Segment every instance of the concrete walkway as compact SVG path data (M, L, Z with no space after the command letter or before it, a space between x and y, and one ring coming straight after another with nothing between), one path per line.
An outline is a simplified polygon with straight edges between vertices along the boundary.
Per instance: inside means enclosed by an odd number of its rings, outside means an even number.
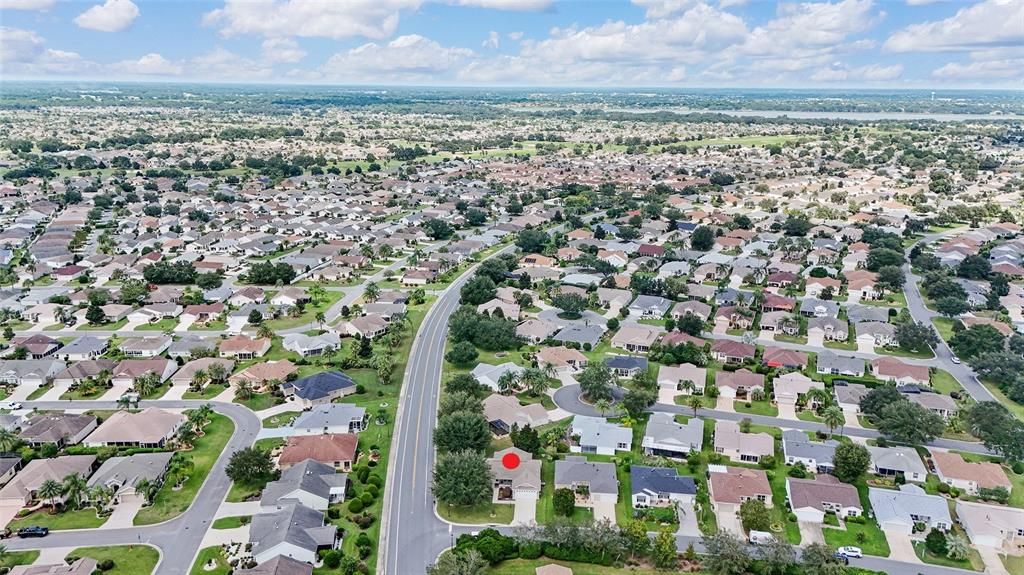
M976 547L985 565L985 572L989 575L1009 575L1007 570L1001 559L999 550L988 546L976 546Z
M895 560L911 563L922 563L914 550L912 537L904 533L897 533L890 531L886 531L885 535L890 547L890 553L889 558Z
M53 548L44 548L40 549L40 554L33 564L36 565L62 565L65 563L64 559L70 552L74 550L74 547L57 547Z
M524 525L529 525L536 524L536 513L537 499L522 498L514 503L514 514L511 526Z
M249 516L259 513L260 509L260 504L257 500L250 502L223 502L216 511L215 518Z
M131 528L134 526L133 519L144 503L144 499L140 497L131 497L114 506L113 512L106 522L99 528L103 529L126 528Z
M735 412L734 398L728 398L723 396L719 396L716 400L716 410L720 411L731 412Z
M211 528L206 531L202 541L201 548L213 546L229 545L233 543L248 543L250 526L246 525L237 528L229 529L215 529Z

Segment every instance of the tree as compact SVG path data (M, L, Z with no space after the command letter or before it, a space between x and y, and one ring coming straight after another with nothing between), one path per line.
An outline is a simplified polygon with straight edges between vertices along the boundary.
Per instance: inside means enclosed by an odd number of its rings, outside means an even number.
M845 417L841 408L836 405L830 405L823 410L822 415L823 423L829 428L830 434L833 433L835 428L843 426L845 423Z
M453 550L441 554L438 558L436 563L428 565L426 571L427 575L483 575L487 572L488 564L475 548L461 551Z
M88 484L86 479L78 473L72 473L64 478L62 484L62 491L68 506L74 509L79 508L88 489Z
M99 325L106 322L106 315L102 308L98 305L90 305L87 310L85 316L87 321L92 325Z
M877 272L882 268L888 266L900 267L904 261L904 256L901 252L887 248L873 248L869 250L865 265L868 270Z
M479 396L483 394L486 388L478 382L474 376L467 373L453 375L445 384L445 393L450 394L460 392L464 392Z
M705 555L701 562L702 570L713 575L743 575L751 564L752 558L747 552L745 542L736 535L726 530L720 530L711 535L702 536L702 542L705 548Z
M809 232L813 225L806 216L801 214L800 216L790 216L783 222L782 226L783 230L787 236L798 237L804 236Z
M549 239L548 235L544 232L540 230L532 229L527 228L520 231L517 236L515 243L524 253L538 253L542 252Z
M57 481L53 479L47 479L42 482L36 492L37 496L51 506L51 511L56 512L56 499L63 494L63 489L61 484Z
M860 476L866 472L870 465L871 457L867 449L862 445L854 443L848 443L844 442L839 444L836 448L833 457L833 461L836 477L846 483L854 483Z
M519 382L525 389L528 394L535 397L543 395L551 385L551 382L548 374L545 370L530 367L524 370L519 377Z
M949 534L946 539L946 545L947 549L946 556L956 561L962 561L967 559L970 553L970 544L966 537L958 534Z
M888 405L882 409L881 416L878 422L878 429L885 436L896 441L917 445L925 444L941 434L945 429L946 425L943 417L920 405L904 400Z
M263 314L257 309L252 309L248 315L247 320L248 323L254 325L258 325L262 323L263 319Z
M452 452L470 450L482 452L489 447L491 435L487 419L482 414L462 411L440 417L434 433L434 441L439 452Z
M929 552L938 557L944 557L947 552L947 542L945 533L933 527L926 536L925 541L925 545Z
M696 337L700 336L705 326L703 320L696 316L691 314L685 314L677 320L676 329L680 331Z
M898 292L902 289L905 282L904 274L901 267L892 265L887 265L879 268L877 282L880 286L892 292Z
M426 234L434 240L446 240L451 238L454 234L454 229L446 222L439 219L433 218L425 221L422 225L425 230Z
M572 489L566 488L559 488L554 491L552 499L552 503L555 514L566 517L570 517L574 514L575 508L575 494Z
M120 303L127 305L133 305L142 302L148 294L148 290L146 285L143 281L135 279L130 279L122 282L119 299Z
M694 417L696 417L699 409L703 408L703 400L701 396L695 395L690 395L686 401L686 405L693 410Z
M938 337L933 327L920 322L909 321L897 324L895 331L895 337L900 348L911 351L920 351L929 350L939 342Z
M602 400L609 401L613 400L612 385L613 387L614 376L608 366L603 362L590 362L576 378L581 387L581 390L588 400L595 403Z
M984 354L1003 351L1005 347L1006 337L993 326L985 324L976 324L954 334L948 343L954 352L961 358L969 361Z
M657 569L672 570L678 568L678 552L675 537L673 532L666 530L661 530L654 539L651 551L651 559Z
M511 437L513 446L524 451L535 454L539 454L542 447L542 443L538 433L530 424L526 424L523 428L515 430ZM515 429L515 423L512 428Z
M797 562L797 552L793 545L773 537L770 541L758 545L757 550L757 557L763 565L764 575L782 575L788 572Z
M375 302L379 297L381 292L380 288L376 283L371 281L366 283L364 287L364 299L368 302Z
M633 519L621 528L621 533L632 558L645 555L650 548L652 543L647 533L647 528L644 521L637 519Z
M274 465L269 452L255 447L247 447L236 451L232 454L225 469L226 475L237 483L244 485L259 485L274 477Z
M460 451L451 453L439 453L433 475L433 492L439 502L450 505L471 506L491 500L493 479L490 468L486 462L482 453L471 451Z
M631 417L636 418L643 414L645 410L656 402L657 398L657 393L653 391L644 389L632 389L627 392L622 401L623 406Z
M464 341L453 344L451 349L445 355L445 359L449 362L456 365L467 365L478 359L479 353L474 345L469 342Z
M908 400L892 385L883 385L870 389L860 401L860 410L863 414L872 418L877 418L881 417L882 411L887 405Z
M1024 461L1024 423L1019 420L1003 405L994 401L984 401L975 403L966 410L965 421L971 433L980 439L986 447L1002 455L1010 461Z
M756 499L748 499L741 504L740 509L740 516L744 530L768 531L771 524L771 512L765 507L764 503Z
M487 302L493 299L496 295L496 285L488 276L475 275L460 288L460 295L462 303L476 306Z
M704 226L698 226L691 235L690 240L690 246L693 250L702 251L707 251L711 249L714 244L715 236L711 228Z
M804 575L841 575L845 574L846 570L845 564L838 559L831 548L824 544L818 543L812 543L803 548L801 555L801 562Z
M0 429L0 453L8 454L14 452L20 444L21 441L17 434L10 430L6 429Z
M558 293L552 299L553 306L562 310L561 317L569 319L578 319L587 306L587 300L581 295L574 293Z
M457 392L443 395L439 402L438 413L439 417L462 411L477 413L483 413L482 401L474 395L464 392Z
M976 280L986 280L991 273L991 264L986 257L979 255L970 255L960 262L957 268L957 275L964 278Z
M944 316L950 318L956 317L969 310L969 306L966 300L952 296L948 296L938 299L935 303L935 307L938 312Z

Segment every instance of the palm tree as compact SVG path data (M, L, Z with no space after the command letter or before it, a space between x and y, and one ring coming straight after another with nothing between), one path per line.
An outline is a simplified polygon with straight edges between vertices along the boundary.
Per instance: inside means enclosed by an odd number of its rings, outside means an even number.
M367 283L364 287L364 299L369 302L373 302L377 300L380 295L380 287L376 283L371 281Z
M696 387L695 383L690 380L684 380L679 383L679 390L687 392L692 395Z
M222 363L216 362L210 364L207 369L210 381L217 384L221 384L225 382L228 376L228 368Z
M311 303L316 306L322 297L326 296L326 289L319 282L308 289L308 294L310 298Z
M318 311L315 315L315 320L319 326L321 330L326 322L326 317L324 311Z
M823 423L830 429L830 436L836 427L844 426L845 422L845 417L841 408L835 405L831 405L824 410L822 414Z
M76 509L80 507L82 500L88 489L88 485L86 479L77 473L72 473L63 479L62 489L69 506Z
M147 372L135 378L133 385L135 392L141 396L145 396L153 392L160 385L159 378L155 373Z
M608 401L604 399L599 399L595 404L595 409L603 416L611 409L611 405Z
M701 396L695 395L691 395L687 400L687 404L693 411L695 417L697 416L698 410L703 407L703 401Z
M832 396L823 388L812 388L805 394L805 398L808 404L812 405L817 403L818 407L817 409L821 410L826 408L832 404Z
M206 371L202 369L198 369L193 375L191 379L190 387L193 391L197 391L201 390L208 381L209 377Z
M268 326L268 325L261 323L257 330L256 334L258 338L268 339L273 337L275 335L273 329Z
M4 565L7 561L9 559L10 555L5 545L0 545L0 565Z
M253 396L254 392L253 384L248 379L243 379L238 382L236 390L236 397L243 400L248 400Z
M177 434L177 440L179 445L183 447L186 446L193 447L197 436L195 428L192 424L186 424L180 428Z
M518 374L512 371L507 371L498 378L497 384L499 393L506 395L511 394L519 378Z
M87 493L89 501L91 501L97 510L103 510L109 501L112 492L106 485L98 484L90 488Z
M7 453L13 452L20 444L20 439L16 434L9 430L5 429L0 429L0 452Z
M62 485L54 479L46 479L40 486L37 491L37 496L43 499L51 508L51 512L56 512L56 498L60 497L63 493Z

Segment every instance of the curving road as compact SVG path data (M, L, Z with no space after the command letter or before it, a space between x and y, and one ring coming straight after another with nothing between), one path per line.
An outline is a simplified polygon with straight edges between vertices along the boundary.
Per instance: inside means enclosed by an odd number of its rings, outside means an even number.
M205 401L175 400L151 400L140 402L140 408L155 407L174 409L190 409L209 403L217 413L230 417L235 427L232 435L189 508L176 518L154 525L117 529L97 529L54 531L44 538L34 539L10 538L3 543L11 551L33 549L144 544L152 545L160 550L161 560L153 575L186 575L190 570L205 534L211 523L218 508L225 498L231 483L224 470L230 455L235 451L252 445L261 427L261 420L246 407L232 403ZM25 401L24 406L44 410L91 409L118 409L116 402L96 401Z

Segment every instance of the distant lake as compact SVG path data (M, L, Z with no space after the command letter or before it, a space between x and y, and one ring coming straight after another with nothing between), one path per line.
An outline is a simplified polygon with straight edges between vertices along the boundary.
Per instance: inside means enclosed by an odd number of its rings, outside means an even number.
M636 108L584 108L568 106L542 106L538 107L508 107L509 110L517 112L546 112L570 109L577 112L593 109L608 112L646 114L662 112L669 112L681 114L719 114L736 117L811 119L824 119L862 121L874 121L893 120L898 121L927 120L944 122L973 120L1014 121L1024 120L1024 116L1013 114L977 114L882 112L805 111L763 110L722 110L679 108L640 109Z

